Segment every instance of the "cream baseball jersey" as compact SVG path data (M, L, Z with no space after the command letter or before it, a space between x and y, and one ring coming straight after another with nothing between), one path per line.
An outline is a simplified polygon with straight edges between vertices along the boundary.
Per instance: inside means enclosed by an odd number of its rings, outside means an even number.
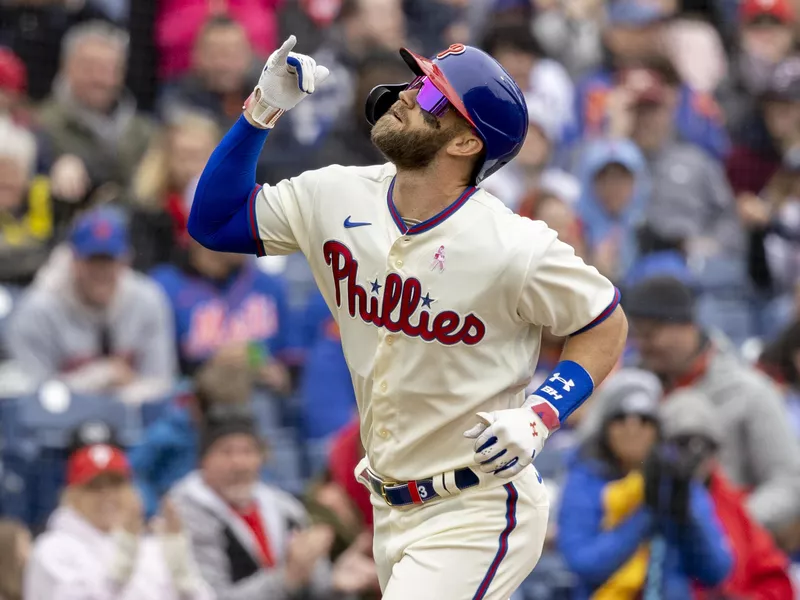
M399 215L392 200L395 166L388 164L371 167L328 166L256 191L249 202L252 233L259 241L259 253L286 254L301 250L306 256L319 287L338 324L360 411L362 440L371 466L381 476L399 481L414 480L470 465L473 455L472 442L461 435L475 423L475 413L520 407L537 361L542 327L549 327L557 335L571 335L606 317L618 303L618 291L594 268L587 265L544 224L512 214L501 202L480 188L471 187L441 213L409 228Z

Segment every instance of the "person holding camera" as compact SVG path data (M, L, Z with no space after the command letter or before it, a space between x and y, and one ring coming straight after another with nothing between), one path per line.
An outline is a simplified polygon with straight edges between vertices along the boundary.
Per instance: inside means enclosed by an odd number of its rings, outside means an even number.
M622 369L608 381L602 408L601 427L582 443L571 462L562 493L562 502L558 518L558 547L568 567L577 578L576 598L689 598L697 585L711 590L725 581L732 569L733 555L722 527L715 513L709 491L698 481L669 479L683 463L673 447L664 441L659 409L662 389L657 377L645 371Z
M746 598L752 600L792 600L794 596L789 570L789 559L778 548L767 530L752 517L745 506L745 494L726 478L719 464L718 457L723 439L723 428L709 399L702 393L689 389L684 389L671 394L663 405L661 416L665 442L648 460L645 467L645 496L658 512L662 510L677 523L688 523L692 518L688 490L700 483L709 493L715 514L722 526L733 556L733 570L721 585L714 588L696 586L694 597L700 600L736 600ZM660 495L660 490L671 490L671 494Z

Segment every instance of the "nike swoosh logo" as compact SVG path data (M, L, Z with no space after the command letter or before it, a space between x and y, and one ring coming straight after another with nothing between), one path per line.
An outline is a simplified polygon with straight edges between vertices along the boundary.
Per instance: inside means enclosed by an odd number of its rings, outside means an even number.
M347 228L351 228L371 225L371 223L367 222L353 222L350 220L352 216L348 216L345 220L344 223L344 227Z

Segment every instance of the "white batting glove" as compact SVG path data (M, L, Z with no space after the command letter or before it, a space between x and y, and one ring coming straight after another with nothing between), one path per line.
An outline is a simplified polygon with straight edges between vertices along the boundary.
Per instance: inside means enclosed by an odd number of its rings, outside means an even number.
M295 36L291 35L280 48L273 52L267 61L258 83L253 92L246 102L244 107L254 122L264 128L272 128L279 117L286 111L294 107L307 96L315 92L317 86L325 80L330 74L326 67L316 64L315 60L309 56L291 52L297 41Z
M541 451L550 433L540 417L528 406L520 408L501 410L490 413L477 413L477 418L482 421L464 433L465 438L475 439L474 448L475 452L474 461L483 473L492 473L501 478L510 478L528 466Z

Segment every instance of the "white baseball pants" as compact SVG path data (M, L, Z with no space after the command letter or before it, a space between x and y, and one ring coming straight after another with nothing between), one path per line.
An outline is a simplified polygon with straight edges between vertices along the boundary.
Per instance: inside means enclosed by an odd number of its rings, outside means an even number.
M547 492L535 469L530 467L510 483L498 485L499 480L482 481L481 487L465 490L461 494L411 508L392 508L375 494L371 494L375 520L374 554L384 600L507 600L534 568L542 552L548 520L549 504Z

